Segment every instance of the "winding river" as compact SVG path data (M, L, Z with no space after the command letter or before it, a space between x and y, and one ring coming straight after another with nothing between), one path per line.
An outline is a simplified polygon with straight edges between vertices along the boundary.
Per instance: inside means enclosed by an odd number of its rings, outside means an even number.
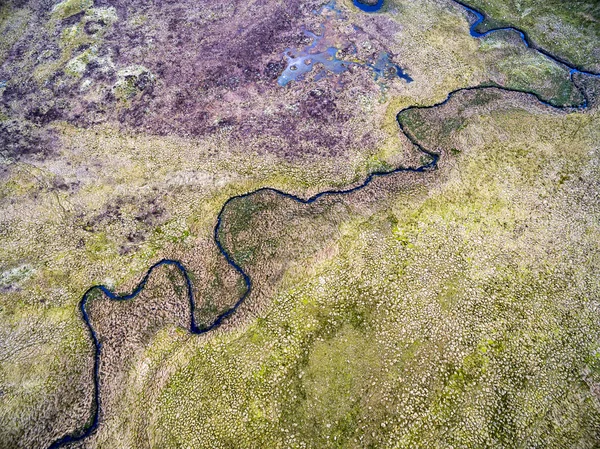
M362 2L359 0L353 0L353 2L354 6L363 11L366 12L370 13L379 11L383 6L384 2L384 0L379 0L374 4L369 4Z
M229 198L223 205L217 217L213 235L216 246L229 265L243 278L245 290L232 307L223 312L207 327L198 327L195 318L196 302L193 293L193 288L188 272L180 261L169 259L163 259L151 266L139 283L131 293L122 295L114 292L104 285L96 285L89 288L82 297L79 303L82 318L87 328L94 347L93 386L93 410L83 427L52 442L48 449L58 449L75 442L82 441L96 431L100 423L102 404L99 388L99 367L102 347L87 311L87 305L95 292L101 292L113 301L125 301L135 298L144 288L154 270L164 265L176 267L185 280L187 295L190 306L189 332L193 334L205 334L220 326L226 318L232 315L251 293L253 285L251 278L224 247L221 241L220 234L223 214L230 203L236 199L249 197L262 192L272 192L302 204L310 204L326 196L351 194L366 187L376 178L388 176L403 172L423 173L436 169L439 155L423 147L411 133L404 126L401 119L402 114L412 110L436 108L445 104L458 92L489 89L511 92L521 92L533 97L538 101L554 109L571 111L584 109L589 105L586 93L573 79L573 74L600 77L600 74L581 70L533 44L525 32L513 27L497 28L480 33L476 30L485 19L484 14L457 0L452 0L477 18L470 28L471 35L476 38L483 38L492 33L502 31L511 31L519 34L524 43L557 63L569 68L572 81L583 96L584 100L580 105L558 106L544 100L536 93L497 86L483 85L461 88L449 93L443 101L430 105L423 106L419 105L407 107L398 112L396 119L400 130L415 147L428 157L429 162L417 167L399 167L386 171L379 171L369 174L361 184L346 189L322 191L308 198L304 198L273 188L265 187ZM384 0L379 0L376 6L365 5L354 0L354 4L365 12L374 12L380 9Z

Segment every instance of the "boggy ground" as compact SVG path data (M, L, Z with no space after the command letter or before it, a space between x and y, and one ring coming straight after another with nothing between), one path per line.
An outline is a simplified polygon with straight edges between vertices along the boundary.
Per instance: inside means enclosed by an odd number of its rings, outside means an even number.
M426 3L418 8L391 3L388 8L397 7L396 14L365 18L351 10L322 7L322 1L276 3L260 1L220 4L209 2L101 2L66 0L56 6L52 2L32 1L17 7L12 3L5 4L3 25L14 44L5 50L0 78L6 85L2 90L3 115L9 118L2 131L8 157L19 158L31 153L47 156L57 145L42 144L54 134L29 128L62 120L84 127L111 122L125 130L155 135L203 136L216 133L227 134L230 141L243 141L248 151L272 152L292 158L322 151L331 156L347 154L352 148L377 146L375 116L366 117L363 108L355 108L358 96L377 95L380 88L366 68L356 65L333 83L306 84L285 89L274 89L274 82L285 67L284 50L305 47L311 40L303 31L325 32L327 44L338 48L345 60L374 62L382 52L390 52L401 66L406 66L410 74L432 62L446 73L464 76L464 68L440 55L427 55L413 47L436 36L436 31L448 31L458 17L450 17L431 28L427 21L413 24L413 34L403 19L423 13L435 16L442 11L428 10L442 5L464 15L464 10L453 3ZM506 85L524 83L523 88L540 88L544 96L562 103L577 100L577 94L569 91L567 72L529 53L516 41L514 46L496 44L473 56L486 67L480 79ZM457 52L465 43L445 43L442 51ZM8 136L23 135L24 142L15 150ZM404 92L410 87L395 79L394 89ZM536 74L540 83L529 86ZM516 57L522 59L518 65L510 61ZM405 45L405 35L414 45ZM415 87L424 81L416 77ZM409 55L416 51L417 59Z
M240 280L217 252L211 236L215 217L228 197L266 185L305 195L358 182L368 171L421 163L420 155L398 132L395 113L411 104L433 104L456 88L490 82L535 92L558 105L583 100L564 69L526 48L512 35L497 34L479 41L468 36L468 15L452 1L389 2L383 14L367 15L352 9L351 2L338 2L336 10L321 7L323 2L218 4L157 2L153 3L16 1L4 3L0 13L0 147L2 151L0 213L0 447L46 447L54 438L83 425L90 409L91 346L76 305L88 286L102 282L123 292L131 288L150 265L163 257L179 258L190 271L199 303L198 320L206 324L240 294ZM364 236L353 227L374 211L392 204L376 195L359 207L322 204L305 210L272 197L273 209L238 204L228 212L226 241L256 279L257 290L244 311L227 324L233 329L255 316L263 318L291 284L302 286L312 278L306 268L338 255L337 243L348 229L358 244ZM164 348L171 348L181 364L187 363L198 348L183 330L154 331L164 324L179 324L181 298L159 293L154 302L169 301L175 313L150 330L124 339L125 348L114 347L103 369L119 381L107 387L106 429L96 437L116 445L114 438L127 427L120 419L164 395L158 383L147 391L151 398L140 402L137 388L129 388L131 370L140 369L148 386L163 372L165 386L181 366L166 358ZM285 47L302 48L308 44L303 28L324 31L329 44L344 50L356 46L356 53L341 51L339 57L364 61L385 51L415 80L410 84L398 79L374 80L371 71L357 65L340 75L277 86ZM164 432L176 415L137 417L129 438L141 445L185 437L190 430L169 436ZM119 323L122 304L101 304L93 314ZM590 116L575 114L579 128L565 128L586 142L591 132ZM140 363L144 354L158 354L147 371ZM227 420L225 407L214 417L216 429ZM165 292L173 281L157 278L157 291ZM390 189L405 180L401 175L385 184ZM154 420L152 433L146 435L146 420ZM564 115L551 122L560 131ZM262 231L243 228L246 221ZM339 276L339 285L354 288ZM116 333L104 337L116 343ZM275 409L285 403L274 398ZM462 147L440 145L460 152ZM270 416L257 408L257 416ZM280 438L274 433L260 438Z
M238 201L224 217L225 246L254 279L255 291L230 322L212 336L197 337L167 325L122 369L123 363L104 362L121 376L120 391L102 390L111 401L100 431L87 443L92 447L518 447L595 447L600 419L600 390L598 303L597 219L600 207L596 191L600 177L598 151L598 112L565 114L531 101L531 97L490 89L456 94L443 108L408 113L401 118L428 147L442 150L439 170L426 176L403 173L376 182L352 196L329 198L306 207L268 192ZM114 334L101 315L95 314L98 327ZM106 304L114 314L124 313L123 304ZM137 340L112 340L110 344L132 346ZM156 299L151 290L143 301L151 305Z
M600 50L597 43L600 38L600 4L594 0L579 0L569 1L551 0L543 2L532 0L507 1L487 0L469 0L462 2L478 9L487 15L487 20L480 31L491 28L506 26L514 26L526 32L533 41L534 45L540 46L562 60L567 61L581 69L600 73Z

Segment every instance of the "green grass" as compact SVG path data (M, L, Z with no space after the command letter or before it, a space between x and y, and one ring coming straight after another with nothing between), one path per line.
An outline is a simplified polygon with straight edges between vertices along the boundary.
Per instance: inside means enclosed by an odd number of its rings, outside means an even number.
M63 0L63 1L55 5L52 11L52 18L63 20L79 13L83 12L92 7L94 4L93 0Z
M486 0L471 0L466 3L486 13L491 19L490 23L484 24L484 28L492 28L506 26L514 26L527 32L533 41L538 45L556 55L580 67L598 71L600 68L597 62L600 56L597 43L600 38L600 7L597 1L591 0L579 0L571 1L551 0L542 2L534 0L508 1Z
M464 422L483 422L476 446L487 438L526 439L522 421L549 426L550 419L533 414L535 407L553 416L572 407L578 393L586 402L555 429L533 428L546 447L574 441L577 428L584 439L596 416L590 395L576 382L565 395L565 374L553 368L533 378L547 383L548 392L565 396L560 407L539 400L547 390L520 384L498 365L503 357L512 357L519 375L529 372L524 360L545 357L549 347L575 367L594 357L576 323L593 335L595 329L577 303L573 318L552 304L590 294L583 285L596 275L591 264L571 246L562 225L553 227L556 241L541 227L555 222L535 212L548 206L531 203L539 194L555 208L564 197L583 210L577 191L597 191L579 179L597 179L577 165L592 148L595 117L578 115L544 118L517 109L492 115L485 111L506 98L488 90L452 111L406 114L407 127L434 148L449 149L460 171L441 165L439 186L404 187L404 176L339 205L332 199L305 208L267 195L232 203L224 222L223 242L254 279L257 294L240 313L243 326L229 334L216 334L205 344L181 330L165 329L149 343L143 358L129 360L137 381L113 385L112 393L123 391L128 401L108 409L96 445L135 447L135 437L174 446L292 446L301 440L323 447L347 446L431 445L442 437L433 416L451 422L458 442L474 442ZM11 285L0 301L0 331L12 352L0 362L0 440L28 447L49 443L48 428L57 434L82 424L88 410L90 345L76 305L87 287L101 282L127 292L151 264L162 257L179 258L190 269L199 302L198 321L206 324L239 297L242 281L215 250L212 233L218 211L229 197L267 185L304 195L362 180L368 171L418 164L418 158L398 132L395 114L409 104L433 104L455 88L491 82L534 91L561 104L579 100L563 69L504 37L472 40L463 14L433 2L397 2L400 13L390 17L389 27L402 27L387 44L416 82L391 86L383 105L378 88L365 88L358 77L350 78L340 108L360 108L361 114L339 126L346 133L356 133L370 142L335 157L326 152L292 161L262 152L262 135L238 141L216 134L201 139L122 132L116 123L82 128L54 122L60 149L55 159L15 165L2 181L2 270ZM10 84L35 77L41 84L66 68L68 81L75 83L117 17L114 8L88 8L76 24L74 15L87 4L62 2L70 21L51 21L47 27L59 52L52 61L32 50ZM30 19L29 9L5 9L1 13L0 57L10 49ZM481 387L489 373L515 395L498 401ZM504 433L485 410L465 407L476 401L512 418ZM143 223L136 219L153 200L166 210L155 222ZM273 111L290 99L283 93L251 105ZM91 37L83 30L87 22L101 18L108 25ZM582 247L594 255L593 224L578 224L590 234ZM565 272L566 254L571 254L583 274ZM60 178L79 183L66 192L52 187ZM113 85L97 85L82 95L94 102L94 94ZM136 86L122 78L125 103ZM32 269L25 277L11 276L25 264ZM578 345L581 355L565 354L567 345ZM537 322L527 319L538 306L543 312ZM351 18L368 28L372 16ZM481 310L491 310L498 323L489 322ZM530 290L548 292L548 298L535 297ZM561 284L567 274L579 283ZM583 219L560 209L570 220ZM548 323L566 322L565 330ZM485 303L486 291L497 298ZM356 352L366 363L348 357ZM530 347L521 343L535 335ZM536 158L550 150L553 157ZM556 336L556 349L547 342Z
M592 200L581 193L598 184L597 155L589 151L595 141L596 116L537 114L518 108L494 108L498 100L485 101L485 109L465 120L461 128L438 126L439 132L426 135L427 141L449 139L461 150L454 168L443 174L425 192L417 186L400 194L383 195L377 213L360 213L361 203L352 200L356 213L339 226L336 255L291 276L262 316L235 330L200 341L191 340L163 363L179 367L146 411L127 410L128 420L159 413L147 438L162 447L499 447L587 447L594 444L600 409L582 374L597 375L597 348L600 332L591 298L596 295L598 266L589 256L600 231L596 222L577 212ZM448 105L448 111L461 104L483 103L480 94L456 99ZM151 377L138 388L151 388ZM579 128L576 141L570 136Z

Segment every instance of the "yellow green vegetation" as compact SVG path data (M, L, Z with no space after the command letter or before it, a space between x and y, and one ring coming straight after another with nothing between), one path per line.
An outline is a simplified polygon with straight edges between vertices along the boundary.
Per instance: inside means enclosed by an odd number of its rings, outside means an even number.
M598 42L600 38L600 4L594 0L575 0L571 1L553 0L544 1L528 0L469 0L465 2L485 13L491 19L484 23L484 28L491 28L511 25L526 31L534 43L563 59L582 68L598 72L600 70Z
M152 83L155 77L145 67L139 66L131 66L118 71L117 75L118 79L114 87L114 94L121 101L126 102L136 95L140 90L140 83L145 83L147 84Z
M598 114L561 114L540 106L526 106L528 97L492 92L462 93L441 109L422 113L421 121L435 120L430 133L422 136L428 144L452 144L458 157L445 156L438 171L393 194L381 192L376 185L363 196L338 199L351 206L352 214L338 223L337 238L328 241L337 249L323 259L321 250L301 269L286 271L279 291L257 319L244 318L242 326L209 338L178 338L177 350L162 333L142 359L151 374L168 367L169 377L156 385L154 376L136 375L122 387L131 394L155 398L142 406L134 399L114 413L97 441L109 448L126 433L128 446L185 447L523 447L538 446L552 448L593 446L600 417L598 398L600 329L596 309L598 262L594 257L600 232L597 199L589 194L599 183ZM285 250L294 253L296 246L315 246L308 234L298 242L278 241ZM317 211L321 222L340 212L333 207ZM461 126L443 126L445 119L463 121ZM271 226L265 222L254 229L260 235ZM305 231L319 241L318 229ZM248 304L262 297L258 292ZM370 197L376 195L376 211Z
M13 43L20 38L26 27L30 18L31 12L26 8L17 9L12 7L11 2L7 2L0 5L0 36L3 36L0 40L0 64L4 62Z
M116 12L114 7L98 8L93 8L93 1L66 0L56 6L53 13L53 17L66 18L81 12L85 12L77 23L62 27L61 22L51 21L46 25L51 29L60 29L60 38L59 43L60 55L57 59L37 65L35 69L35 76L40 81L45 81L64 67L65 74L78 78L84 73L88 64L92 61L97 62L100 66L113 64L109 59L98 57L98 50L104 36L109 29L118 19ZM63 17L58 11L69 11L76 11ZM86 32L86 24L89 28Z
M256 291L228 328L198 339L170 325L119 366L123 378L107 387L114 400L105 408L100 431L92 446L273 447L395 445L433 447L454 434L452 445L484 446L492 441L524 441L548 447L588 439L598 415L588 387L597 388L596 331L585 300L594 296L595 206L584 192L596 191L597 115L565 115L525 106L530 101L495 92L475 95L460 111L408 114L402 120L433 149L449 150L436 176L400 176L356 196L325 200L307 208L269 194L232 203L224 221L223 242L255 280ZM149 134L153 129L121 128L118 115L98 126L81 108L85 126L55 121L44 127L56 140L52 156L10 161L0 179L0 442L17 447L45 447L51 440L83 425L90 413L92 347L76 305L85 289L99 283L127 292L151 264L164 257L182 260L191 273L199 306L197 322L207 324L237 299L242 283L215 248L212 232L218 212L228 198L267 185L304 196L362 181L369 171L419 164L419 155L398 132L395 114L410 104L435 104L456 88L489 83L533 91L556 104L579 103L581 95L568 80L568 72L509 36L470 37L465 10L437 2L390 1L396 12L377 30L372 17L348 11L349 17L366 30L355 43L364 49L378 49L372 37L386 30L386 45L416 81L391 83L385 95L359 69L318 83L335 94L340 139L353 135L352 143L334 155L324 143L284 158L260 135L237 136L223 127L199 136ZM45 29L56 47L31 57L7 84L14 87L33 76L42 85L63 71L79 97L108 110L95 96L110 93L127 108L142 97L140 83L155 82L155 96L168 87L144 57L133 53L113 59L104 38L118 18L114 8L94 8L88 2L61 2ZM254 111L269 127L280 122L299 123L299 143L319 129L301 115L299 106L315 86L309 81L282 90L273 82L228 94L209 108ZM6 53L27 22L29 10L4 6L0 20L0 57ZM90 62L115 69L111 80L85 78ZM138 27L149 22L144 14L122 21ZM27 121L7 107L2 120Z
M52 11L52 17L58 19L65 19L70 17L74 15L85 11L89 8L93 7L94 3L93 0L63 0L63 1L55 5Z

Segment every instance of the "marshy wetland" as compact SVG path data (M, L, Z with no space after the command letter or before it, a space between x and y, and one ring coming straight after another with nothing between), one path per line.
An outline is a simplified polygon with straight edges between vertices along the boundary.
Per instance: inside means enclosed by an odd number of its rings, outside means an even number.
M222 4L67 1L12 2L0 7L0 76L0 112L2 237L0 319L0 447L595 447L600 423L600 340L598 264L600 158L594 32L579 36L570 31L579 18L593 29L595 10L584 1L553 16L572 40L545 47L543 30L529 28L526 20L500 24L493 14L510 4L488 1L466 6L453 1L387 2L373 13L356 8L353 2L258 2ZM546 18L553 10L532 0L527 16ZM300 79L284 76L294 63L310 66ZM323 60L292 62L292 53L314 58L324 51ZM486 13L486 19L468 12L471 7Z

